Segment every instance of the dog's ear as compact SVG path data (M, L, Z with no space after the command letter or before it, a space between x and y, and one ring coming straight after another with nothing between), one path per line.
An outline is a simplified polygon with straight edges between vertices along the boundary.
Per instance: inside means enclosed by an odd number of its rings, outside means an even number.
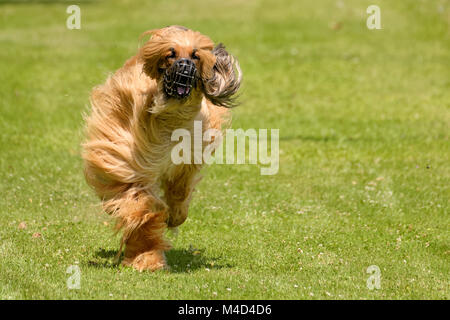
M165 55L170 49L170 45L166 42L161 40L161 34L163 29L157 29L153 30L150 30L143 33L140 38L150 34L151 37L143 46L140 51L140 57L144 63L143 70L146 74L152 78L157 79L160 75L159 69L161 64L164 59Z
M215 57L215 62L211 73L208 78L203 78L204 80L205 95L213 104L229 108L233 107L237 105L235 95L239 88L242 78L242 73L237 59L235 58L226 51L223 44L218 44L212 51Z
M195 55L199 57L200 64L199 71L200 76L203 81L204 82L205 82L210 79L214 76L214 68L216 61L216 57L212 51L212 46L211 48L201 49L197 50L195 54Z

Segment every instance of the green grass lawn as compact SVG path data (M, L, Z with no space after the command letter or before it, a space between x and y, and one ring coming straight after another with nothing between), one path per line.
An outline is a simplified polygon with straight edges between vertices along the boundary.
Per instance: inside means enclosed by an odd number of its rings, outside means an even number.
M450 3L444 0L294 1L212 1L122 1L77 1L81 8L81 30L66 29L67 7L72 1L0 1L0 299L9 299L413 299L449 299L450 251L449 185L450 71ZM240 61L244 76L240 107L233 110L233 128L280 128L280 170L275 176L261 176L259 165L213 165L207 169L192 202L189 218L179 229L178 235L168 234L175 248L167 254L171 271L140 272L112 264L120 239L112 234L112 221L100 210L98 201L83 179L80 144L83 139L82 113L87 110L90 88L103 82L108 74L121 66L139 47L138 37L143 31L173 24L183 25L209 35L215 42L223 42ZM371 4L380 5L382 30L368 30L366 8ZM81 271L81 289L68 291L66 269L77 264ZM369 290L366 285L370 265L381 268L381 290Z

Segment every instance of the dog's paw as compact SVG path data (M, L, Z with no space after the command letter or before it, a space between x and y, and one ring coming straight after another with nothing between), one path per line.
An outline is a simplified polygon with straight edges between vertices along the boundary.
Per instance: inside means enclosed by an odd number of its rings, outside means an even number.
M180 206L175 206L170 209L169 214L168 223L167 223L169 228L175 228L184 223L187 218L188 214L188 208L187 204L183 204Z
M133 258L125 258L122 263L123 265L130 266L141 272L145 270L154 271L161 269L166 269L168 268L165 257L164 252L159 250L151 250L153 251L148 251L140 254Z

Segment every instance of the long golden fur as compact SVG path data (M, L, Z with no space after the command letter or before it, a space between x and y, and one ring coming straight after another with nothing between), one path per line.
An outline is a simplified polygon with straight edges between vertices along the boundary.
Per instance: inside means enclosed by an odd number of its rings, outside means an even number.
M229 118L228 108L235 105L233 97L240 85L241 75L238 63L220 44L214 48L213 42L205 36L179 25L146 32L151 37L135 55L101 85L93 89L91 96L91 112L86 118L87 139L83 145L83 155L86 179L101 199L104 210L117 219L116 228L123 231L119 254L125 244L123 264L131 266L139 270L155 270L166 266L164 251L170 249L170 245L164 238L166 227L175 227L183 223L187 217L189 204L194 187L199 179L200 164L173 164L170 157L171 151L176 142L171 141L172 130L184 128L192 132L194 120L202 120L203 131L212 128L222 130ZM162 72L180 58L194 59L198 75L198 84L186 99L171 98L164 94Z

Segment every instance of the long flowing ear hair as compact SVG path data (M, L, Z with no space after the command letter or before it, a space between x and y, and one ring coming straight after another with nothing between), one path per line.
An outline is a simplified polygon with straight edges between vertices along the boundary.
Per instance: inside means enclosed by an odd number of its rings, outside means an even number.
M158 69L161 61L163 60L163 52L170 50L171 44L167 41L162 38L163 29L155 29L144 32L139 38L141 40L145 36L150 35L150 40L146 42L140 50L140 57L144 62L143 71L152 78L156 79L159 75Z
M204 81L205 94L206 98L216 105L228 108L234 107L238 105L235 94L236 94L240 86L242 78L242 74L238 60L231 55L225 50L225 46L223 44L219 43L212 51L216 58L215 64L214 64L212 77Z

